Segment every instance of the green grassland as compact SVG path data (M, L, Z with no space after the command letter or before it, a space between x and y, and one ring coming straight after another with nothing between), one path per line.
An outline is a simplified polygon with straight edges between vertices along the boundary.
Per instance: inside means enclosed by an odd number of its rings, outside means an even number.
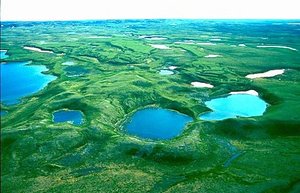
M52 82L40 92L22 99L22 103L12 106L1 105L1 110L5 110L9 113L1 118L1 192L181 192L299 192L300 186L300 27L284 21L220 21L180 20L139 20L117 21L58 22L4 22L1 28L1 49L8 50L9 57L2 61L32 61L31 65L44 65L50 70L43 73L55 75L57 79ZM191 116L194 120L189 123L181 135L171 140L150 140L128 135L121 129L123 124L135 111L148 106L154 106L172 109ZM200 114L209 111L204 102L213 98L224 96L230 91L255 89L269 105L264 115L259 117L230 119L221 121L204 121L199 119ZM52 123L52 112L64 108L79 110L84 113L84 122L80 127L65 123ZM244 77L248 74L263 72L273 69L286 69L285 73L276 77L251 80ZM86 73L80 76L69 76L66 72L68 67L61 64L67 61L73 61L78 69ZM208 42L214 38L220 38L214 46L174 43L186 40L197 42ZM172 65L177 66L174 76L161 76L158 71ZM215 85L213 89L195 88L189 84L194 81L206 82ZM257 48L258 45L277 45L293 47L299 51L275 48ZM23 49L25 45L53 51L53 54L36 52ZM138 38L143 35L155 35L168 38L164 40L153 40ZM170 50L153 49L149 44L161 44L169 46ZM223 56L218 58L204 58L209 54L218 54ZM246 43L246 47L239 46Z

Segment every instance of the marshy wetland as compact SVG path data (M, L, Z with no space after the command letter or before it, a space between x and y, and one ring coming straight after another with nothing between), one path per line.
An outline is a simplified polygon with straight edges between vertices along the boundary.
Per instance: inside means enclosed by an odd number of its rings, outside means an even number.
M300 21L224 20L110 20L106 21L32 22L1 22L1 192L195 192L299 192L300 182L300 25L290 25ZM206 119L201 116L213 113L217 119Z

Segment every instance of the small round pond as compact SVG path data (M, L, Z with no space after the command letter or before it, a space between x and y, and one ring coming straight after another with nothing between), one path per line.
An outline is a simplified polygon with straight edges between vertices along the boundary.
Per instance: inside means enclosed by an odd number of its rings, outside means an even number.
M127 133L143 138L160 140L158 139L170 139L180 135L184 128L188 122L192 121L192 118L186 115L171 110L158 108L147 108L138 111L134 113L130 120L125 124L124 129Z
M53 119L54 123L68 122L75 125L79 125L83 123L83 113L81 111L75 110L60 110L53 113Z
M7 52L7 50L0 50L0 59L4 59L10 57L6 54Z
M160 70L159 74L162 75L172 75L175 73L173 71L169 70Z
M252 95L248 94L235 94L222 98L218 98L205 102L206 106L212 110L212 112L205 113L200 116L200 119L205 120L222 120L230 118L243 117L262 116L265 111L267 107L267 103L261 99L257 96Z

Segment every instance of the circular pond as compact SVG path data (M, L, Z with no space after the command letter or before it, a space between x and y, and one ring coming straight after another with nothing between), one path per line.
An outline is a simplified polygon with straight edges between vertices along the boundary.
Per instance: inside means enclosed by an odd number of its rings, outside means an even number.
M170 139L180 135L184 128L188 122L192 121L192 118L186 115L171 110L159 108L146 108L135 112L128 122L125 124L124 129L127 133L143 138L152 139Z

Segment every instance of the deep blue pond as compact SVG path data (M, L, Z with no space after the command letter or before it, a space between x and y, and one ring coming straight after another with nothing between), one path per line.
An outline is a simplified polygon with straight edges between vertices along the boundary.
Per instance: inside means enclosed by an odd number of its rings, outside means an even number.
M53 119L54 123L68 122L75 125L79 125L83 123L83 113L81 111L75 110L60 110L53 113Z
M0 50L0 59L4 59L9 57L10 56L6 55L7 51L5 50Z
M192 121L192 118L186 115L170 110L158 108L145 108L147 109L140 110L133 114L132 118L126 123L124 128L127 133L143 138L154 139L170 139L180 135L184 128L188 122Z
M206 106L212 110L212 112L205 113L200 116L200 119L207 120L222 120L230 118L243 117L262 116L265 111L267 107L267 103L261 99L257 96L246 94L234 94L236 95L232 95L222 98L218 98L205 102Z
M1 110L0 113L0 115L1 117L6 115L8 112L6 111Z
M7 105L11 105L19 103L21 98L37 92L44 88L49 82L53 81L57 77L50 75L46 75L41 72L48 70L45 66L35 65L29 66L27 62L10 62L8 63L1 64L1 102Z

